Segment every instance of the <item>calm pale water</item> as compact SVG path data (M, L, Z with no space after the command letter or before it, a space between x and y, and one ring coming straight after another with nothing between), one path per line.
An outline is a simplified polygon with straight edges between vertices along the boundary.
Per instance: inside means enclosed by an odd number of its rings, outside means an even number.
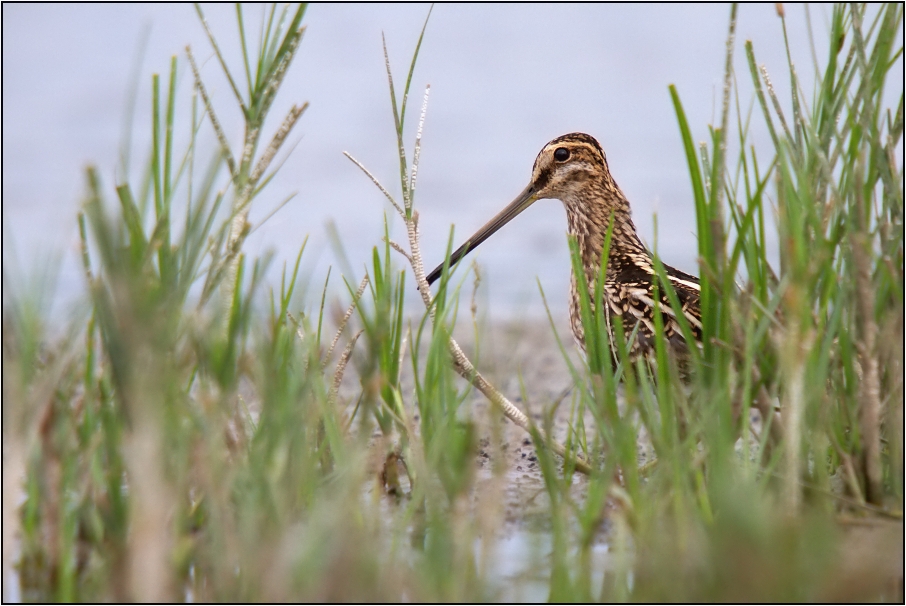
M417 190L426 269L441 260L452 224L457 245L526 186L535 156L546 141L569 131L586 131L601 141L616 179L632 202L636 224L648 246L655 247L654 214L658 222L657 249L668 263L697 274L691 187L667 85L677 85L697 140L707 138L707 123L718 121L729 6L530 6L442 5L434 8L413 80L407 141L413 140L425 84L432 85ZM188 100L191 86L184 48L191 43L234 147L242 136L234 99L190 5L4 5L3 10L3 198L4 274L14 266L28 274L55 254L61 258L58 294L65 300L83 291L75 217L84 191L84 166L97 163L112 197L124 132L128 92L145 34L148 38L140 73L133 136L132 174L139 174L149 141L150 73L166 73L170 55L178 54L180 90ZM293 191L298 195L250 237L245 250L252 255L275 251L274 271L293 258L306 234L310 238L303 266L317 289L331 263L342 271L325 226L335 222L356 282L382 234L383 213L389 207L375 187L341 153L348 149L395 193L398 168L380 37L385 33L397 85L401 87L428 5L315 5L306 13L307 32L267 125L273 131L292 103L311 102L290 140L299 144L251 214L254 225ZM565 313L568 267L565 214L559 201L541 201L483 246L477 256L485 276L482 300L493 317L543 314L535 276L540 280L556 313ZM780 22L773 5L741 6L735 53L744 111L749 107L751 86L742 44L752 38L759 63L765 63L781 98L788 107L789 83ZM207 16L239 78L242 74L233 7L205 6ZM803 7L787 6L792 55L801 74L811 74L812 60ZM811 14L818 61L824 65L829 9L815 6ZM245 18L255 32L262 8L248 7ZM201 134L208 151L215 147L208 126ZM401 223L393 216L394 237L405 240ZM758 128L754 141L765 151L766 134ZM177 116L187 121L188 103L181 104ZM810 98L813 80L804 78L804 89Z

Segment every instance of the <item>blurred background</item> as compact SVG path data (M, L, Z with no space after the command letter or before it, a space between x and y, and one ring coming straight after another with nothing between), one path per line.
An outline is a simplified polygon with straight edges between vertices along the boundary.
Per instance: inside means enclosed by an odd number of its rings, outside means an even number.
M707 124L719 121L729 5L438 5L430 16L411 90L406 141L412 146L426 83L431 87L416 194L427 271L442 259L452 225L457 245L510 201L527 184L535 155L547 141L566 132L585 131L602 142L615 178L630 199L640 236L670 264L697 275L695 227L690 181L667 85L676 84L696 139L708 139ZM110 194L126 172L139 182L149 149L150 73L167 74L170 55L179 57L180 98L176 122L188 125L192 82L184 47L191 45L222 123L234 147L241 141L239 112L193 7L185 5L3 5L3 269L28 273L57 260L57 306L80 296L85 286L78 259L77 213L84 193L84 167L97 163ZM305 16L306 35L265 127L272 133L293 103L310 102L290 140L298 145L250 214L255 226L293 192L296 196L250 236L245 249L251 257L274 251L270 277L277 281L283 261L292 263L306 234L310 240L302 263L313 289L319 289L330 264L357 281L383 233L383 213L391 208L370 181L341 152L350 151L398 196L398 164L381 40L385 35L397 88L400 92L429 5L343 5L312 5ZM555 314L565 316L569 266L564 210L559 202L543 200L506 227L477 251L483 274L482 299L491 318L535 317L544 313L536 281L540 279ZM782 27L774 5L740 6L735 53L736 70L747 70L744 42L752 39L758 63L766 66L780 99L790 99ZM786 6L791 55L801 74L806 99L811 99L813 62L826 63L829 10L813 5L810 31L803 6ZM237 78L243 75L234 6L205 5L204 12ZM751 109L751 77L739 73L742 114ZM244 13L249 29L259 27L265 7L248 6ZM213 155L216 145L209 124L201 130L202 149ZM342 263L329 235L334 224L349 264ZM392 236L405 241L401 222L389 212ZM131 159L124 169L123 149L131 130ZM754 132L751 141L767 144L767 133ZM339 279L332 279L333 293L345 292ZM130 90L136 90L134 111L130 110ZM188 128L176 129L186 143Z

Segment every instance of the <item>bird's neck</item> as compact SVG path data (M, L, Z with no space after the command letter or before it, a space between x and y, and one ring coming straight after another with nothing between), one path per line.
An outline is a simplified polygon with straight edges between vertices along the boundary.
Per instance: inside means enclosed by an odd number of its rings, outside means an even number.
M595 280L600 270L603 250L608 230L612 228L608 264L608 275L617 267L621 267L628 258L651 257L646 248L638 236L630 215L629 205L621 193L619 198L614 199L614 203L606 205L566 204L569 233L576 238L587 280L591 283Z

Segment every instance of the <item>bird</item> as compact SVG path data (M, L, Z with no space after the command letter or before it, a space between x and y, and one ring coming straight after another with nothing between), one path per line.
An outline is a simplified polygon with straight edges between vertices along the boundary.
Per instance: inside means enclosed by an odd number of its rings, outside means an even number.
M643 355L650 362L655 356L655 319L657 298L668 349L680 362L687 358L689 348L677 319L680 313L686 320L696 347L701 347L702 326L699 279L665 264L663 268L680 304L675 310L660 285L652 255L642 242L632 221L629 201L612 176L602 147L593 136L583 133L570 133L553 139L542 148L534 163L530 183L512 202L482 227L451 255L448 263L452 266L539 199L558 199L564 204L569 232L576 240L590 300L594 306L595 285L600 273L606 235L612 223L612 232L602 293L604 316L613 367L620 361L615 346L614 317L621 317L625 335L633 338L628 344L630 362ZM579 288L580 282L572 271L570 283L569 308L570 326L577 343L584 353L587 346L581 316ZM444 264L440 264L426 278L429 285L440 279Z

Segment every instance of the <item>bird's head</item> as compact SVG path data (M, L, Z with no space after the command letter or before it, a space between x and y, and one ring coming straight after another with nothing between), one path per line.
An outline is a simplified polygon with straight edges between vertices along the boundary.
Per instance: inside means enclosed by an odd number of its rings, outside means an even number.
M542 199L558 199L568 203L588 191L590 185L609 179L610 175L604 152L597 140L591 136L583 133L571 133L557 138L546 144L539 153L534 163L531 182L527 190L533 200Z
M534 164L530 183L512 202L480 229L450 256L450 264L454 264L539 199L560 199L566 207L568 216L577 214L605 218L620 207L628 205L611 177L604 152L595 138L583 133L571 133L559 137L546 144L539 153ZM429 285L439 278L442 270L442 265L434 269L427 277Z

